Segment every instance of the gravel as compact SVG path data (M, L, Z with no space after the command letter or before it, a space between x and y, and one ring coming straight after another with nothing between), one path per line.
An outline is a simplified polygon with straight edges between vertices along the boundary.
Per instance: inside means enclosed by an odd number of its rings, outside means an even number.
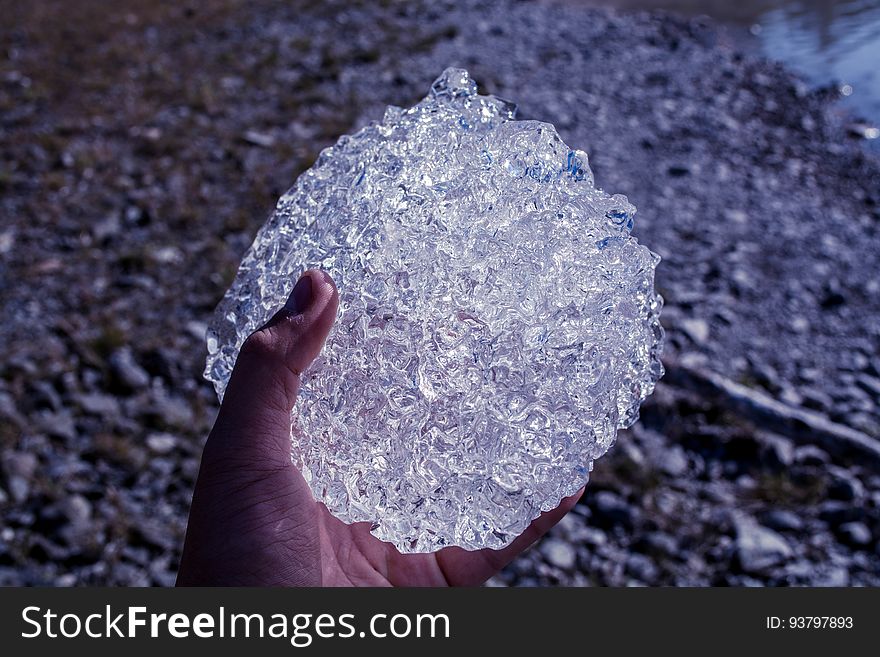
M880 269L880 164L846 125L859 123L837 109L835 88L811 89L779 65L741 54L722 29L702 19L686 20L659 13L620 14L556 2L315 3L224 0L203 4L81 0L74 15L59 4L0 2L12 19L0 31L0 373L0 585L172 585L200 450L218 408L212 388L202 378L205 323L278 195L338 136L380 115L387 103L409 106L448 65L466 66L486 90L519 100L521 117L553 121L568 144L588 151L599 186L627 194L638 208L635 235L663 256L656 282L666 301L669 369L698 368L779 402L767 412L807 410L831 424L830 443L810 445L804 434L760 419L670 375L642 409L642 418L596 466L583 500L549 537L490 581L495 585L880 585L880 473L877 465L835 448L834 436L879 437L880 283L867 273Z

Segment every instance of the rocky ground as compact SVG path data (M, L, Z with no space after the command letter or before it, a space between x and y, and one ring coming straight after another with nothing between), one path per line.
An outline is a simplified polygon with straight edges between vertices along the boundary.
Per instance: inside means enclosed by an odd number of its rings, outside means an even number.
M809 89L778 65L745 56L712 24L654 14L621 15L557 2L286 2L219 0L211 3L83 0L70 12L64 3L0 2L0 435L0 584L172 584L200 449L218 406L211 387L202 379L204 327L248 244L281 192L339 135L380 115L385 104L411 105L448 64L468 67L484 89L519 101L521 116L552 121L569 144L588 151L600 187L629 196L640 209L634 234L664 257L656 283L666 298L669 374L644 408L643 418L596 467L583 502L547 539L490 582L499 585L596 584L880 585L880 277L880 167L835 105L835 88Z

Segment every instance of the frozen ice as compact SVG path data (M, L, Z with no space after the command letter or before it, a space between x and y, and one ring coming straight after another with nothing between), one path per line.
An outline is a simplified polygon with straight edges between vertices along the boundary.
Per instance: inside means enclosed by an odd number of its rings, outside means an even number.
M662 374L661 297L654 292L654 270L660 258L630 236L635 209L622 195L609 195L595 187L586 153L568 148L550 123L514 120L515 106L499 98L480 95L467 71L449 68L432 86L429 95L411 109L388 107L383 118L328 147L280 200L247 254L209 329L206 373L221 399L242 342L280 309L301 271L317 266L332 274L340 293L340 313L320 357L303 375L301 396L292 412L292 457L318 500L343 522L370 522L373 534L404 552L428 552L454 545L470 549L505 547L539 515L585 484L594 461L610 448L618 430L636 422L639 407Z

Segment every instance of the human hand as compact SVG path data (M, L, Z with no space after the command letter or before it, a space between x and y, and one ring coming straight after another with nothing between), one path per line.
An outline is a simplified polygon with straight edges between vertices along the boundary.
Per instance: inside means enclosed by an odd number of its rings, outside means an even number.
M290 414L300 388L300 374L318 355L337 315L338 295L333 281L324 272L309 270L299 279L284 308L243 344L218 415L205 447L190 514L177 585L238 586L427 586L481 585L552 527L573 507L581 493L565 499L557 509L543 514L506 549L469 551L452 546L430 554L403 554L370 534L368 522L348 525L333 517L322 504L317 502L290 457Z

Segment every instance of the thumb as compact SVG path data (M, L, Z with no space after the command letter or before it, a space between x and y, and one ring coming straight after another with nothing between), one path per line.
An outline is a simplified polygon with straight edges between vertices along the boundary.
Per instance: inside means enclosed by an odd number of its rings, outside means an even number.
M229 448L237 452L235 461L257 466L281 467L290 464L290 413L299 392L301 374L318 355L335 320L338 304L338 294L334 283L329 275L319 270L308 270L299 278L284 307L273 316L266 325L252 334L243 344L228 384L214 430L206 446L216 453Z

